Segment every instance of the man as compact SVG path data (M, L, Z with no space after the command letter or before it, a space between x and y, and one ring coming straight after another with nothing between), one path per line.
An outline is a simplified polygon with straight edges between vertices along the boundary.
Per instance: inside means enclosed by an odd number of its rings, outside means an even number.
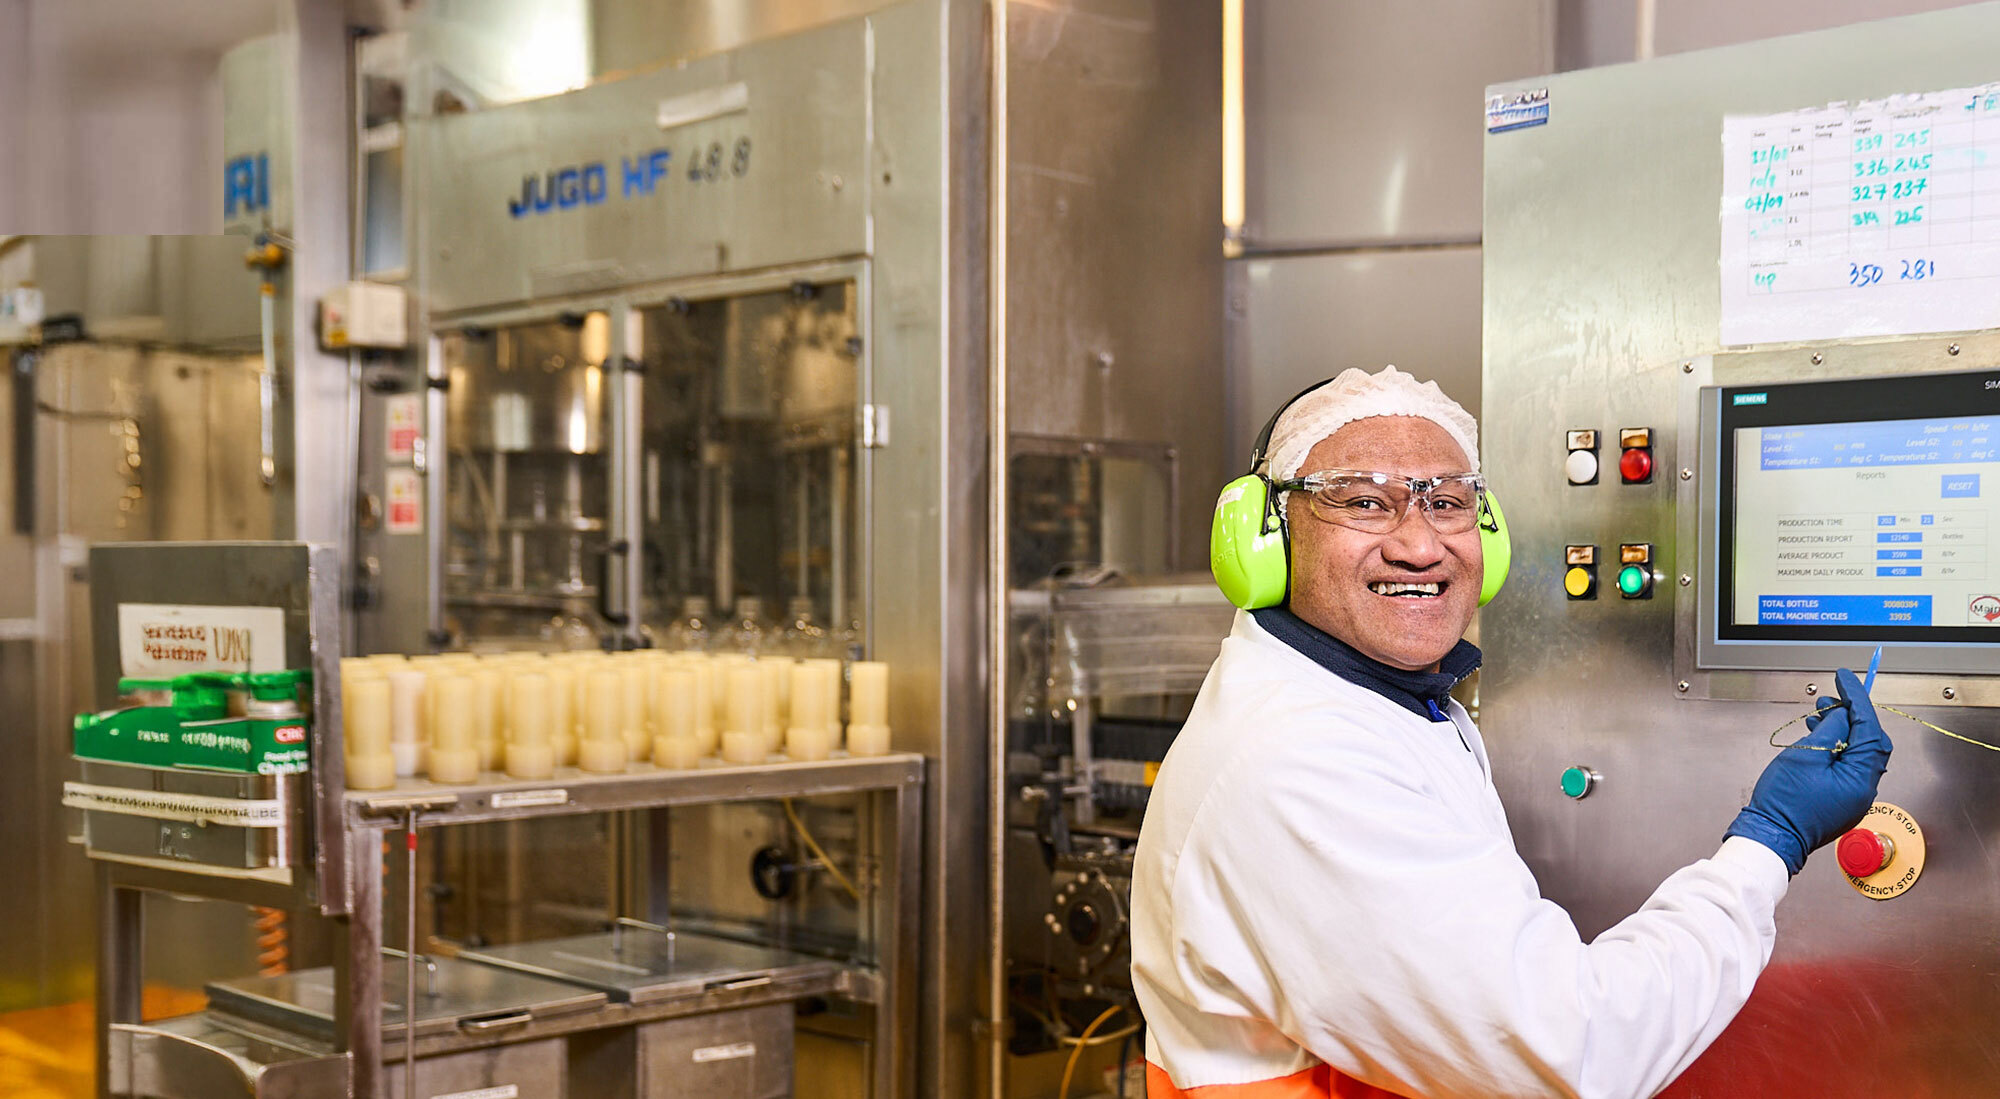
M1717 1037L1747 998L1774 945L1774 908L1809 853L1854 825L1871 803L1891 748L1855 675L1838 672L1843 703L1824 702L1805 747L1778 753L1715 854L1670 876L1639 911L1586 945L1562 909L1542 898L1509 833L1478 730L1447 691L1479 664L1479 650L1460 639L1477 606L1483 571L1475 422L1442 392L1390 367L1374 376L1355 369L1292 402L1273 422L1266 461L1290 549L1290 592L1284 604L1241 613L1156 780L1139 844L1133 886L1133 979L1146 1022L1150 1099L1305 1099L1329 1096L1649 1096L1664 1087Z

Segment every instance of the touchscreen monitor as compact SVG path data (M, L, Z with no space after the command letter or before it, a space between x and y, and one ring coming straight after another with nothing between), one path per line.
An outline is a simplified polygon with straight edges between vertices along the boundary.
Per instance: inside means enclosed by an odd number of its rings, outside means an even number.
M1950 646L2000 643L2000 402L2000 371L1718 388L1713 393L1721 493L1716 511L1714 606L1707 608L1715 641L1915 642Z

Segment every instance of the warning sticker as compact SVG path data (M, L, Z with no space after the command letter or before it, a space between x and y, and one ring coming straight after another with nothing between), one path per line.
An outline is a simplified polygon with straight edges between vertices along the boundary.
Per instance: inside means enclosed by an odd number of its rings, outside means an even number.
M387 461L392 464L412 462L422 427L422 395L413 393L389 396L385 402L386 425L385 432Z
M386 510L385 527L388 534L421 534L423 527L422 505L423 499L421 476L412 469L389 469L386 479Z

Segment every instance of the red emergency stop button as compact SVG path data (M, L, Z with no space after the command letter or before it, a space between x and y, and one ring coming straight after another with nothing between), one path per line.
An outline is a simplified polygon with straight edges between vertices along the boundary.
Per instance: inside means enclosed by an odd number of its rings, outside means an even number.
M1653 460L1650 448L1644 447L1636 447L1624 450L1619 460L1619 466L1621 477L1625 483L1646 483L1651 479L1653 468Z
M1837 858L1843 872L1852 877L1864 878L1879 872L1894 856L1894 845L1886 836L1866 828L1856 828L1843 835L1837 845Z

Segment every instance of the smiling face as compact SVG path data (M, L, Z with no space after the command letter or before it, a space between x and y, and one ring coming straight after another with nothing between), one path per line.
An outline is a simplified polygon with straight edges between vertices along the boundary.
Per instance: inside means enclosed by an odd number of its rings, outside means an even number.
M1316 518L1304 493L1292 493L1287 505L1292 568L1289 608L1302 619L1379 662L1405 670L1433 670L1464 634L1477 608L1483 570L1483 556L1477 528L1455 535L1439 535L1415 507L1391 533L1370 534ZM1353 421L1315 445L1300 468L1301 474L1336 468L1368 470L1422 479L1467 471L1471 464L1461 448L1440 425L1417 416L1382 416Z

